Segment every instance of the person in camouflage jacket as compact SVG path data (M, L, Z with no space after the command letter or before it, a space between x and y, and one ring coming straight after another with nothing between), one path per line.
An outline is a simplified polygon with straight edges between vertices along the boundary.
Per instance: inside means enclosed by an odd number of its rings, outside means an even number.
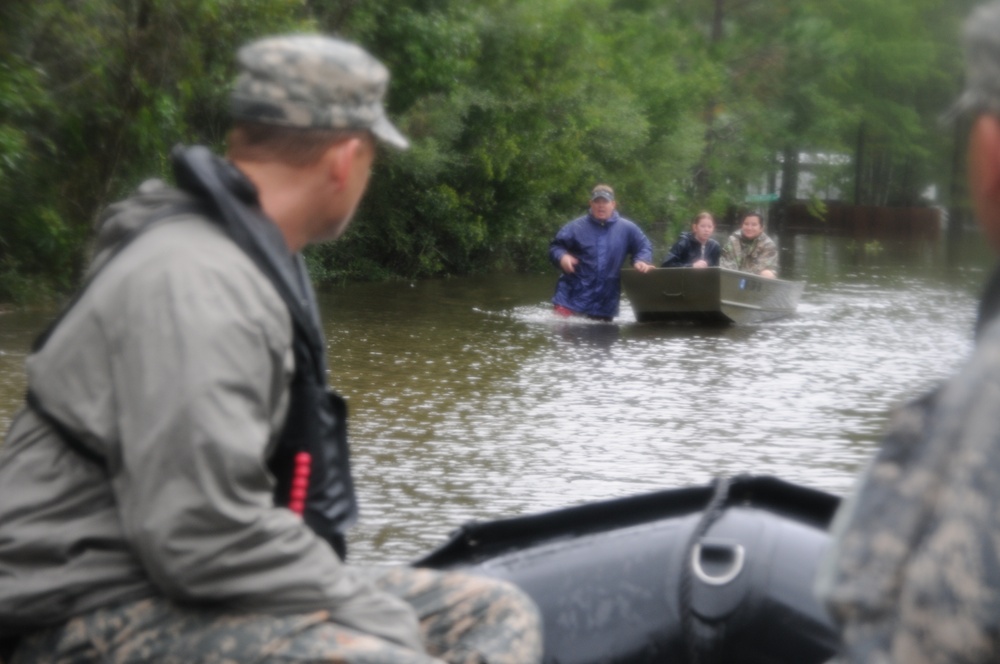
M740 228L730 236L722 251L720 267L759 275L772 278L776 277L778 272L778 253L777 246L764 232L764 224L761 215L752 211L743 217Z

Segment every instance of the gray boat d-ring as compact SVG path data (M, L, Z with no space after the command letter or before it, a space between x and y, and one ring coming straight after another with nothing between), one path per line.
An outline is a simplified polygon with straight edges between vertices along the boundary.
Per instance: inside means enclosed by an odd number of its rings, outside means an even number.
M692 550L692 557L691 561L692 569L696 577L703 582L710 585L719 586L729 583L739 575L743 568L745 557L745 548L740 544L725 545L734 553L734 559L730 567L725 574L718 576L712 576L705 572L701 565L700 561L702 549L702 544L700 542L695 544ZM718 547L721 545L713 543L709 546Z

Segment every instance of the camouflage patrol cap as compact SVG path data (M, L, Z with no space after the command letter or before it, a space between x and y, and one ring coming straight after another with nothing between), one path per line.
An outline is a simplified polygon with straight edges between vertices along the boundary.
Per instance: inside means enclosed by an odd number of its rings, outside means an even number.
M290 35L265 38L242 47L236 55L240 70L230 97L232 115L234 119L290 127L328 129L369 130L378 138L401 149L408 148L408 141L387 118L382 102L389 81L389 72L380 62L360 47L345 41L320 35Z
M1000 115L1000 2L991 2L976 9L967 19L963 33L966 59L966 88L947 115L952 119L959 115L984 112Z

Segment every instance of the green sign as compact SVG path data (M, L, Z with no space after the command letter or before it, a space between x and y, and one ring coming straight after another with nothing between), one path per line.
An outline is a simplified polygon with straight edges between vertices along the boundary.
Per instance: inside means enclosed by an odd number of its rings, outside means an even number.
M758 203L768 203L778 201L780 196L776 193L767 193L765 194L757 194L748 196L745 202Z

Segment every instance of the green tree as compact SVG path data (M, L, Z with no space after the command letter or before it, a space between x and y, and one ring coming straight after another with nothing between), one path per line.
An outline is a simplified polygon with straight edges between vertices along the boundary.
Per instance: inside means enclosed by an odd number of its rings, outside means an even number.
M30 300L42 292L66 291L78 277L96 212L150 175L169 176L168 149L177 141L221 147L228 122L225 99L236 47L254 37L292 30L317 29L355 39L385 61L393 73L388 110L414 141L409 152L385 151L357 220L341 243L312 249L307 256L317 280L406 277L545 268L546 244L559 225L585 208L587 190L601 180L618 190L622 211L646 227L655 242L666 244L697 211L708 208L725 222L746 205L747 191L782 185L785 204L796 196L801 154L850 155L826 175L829 186L862 203L915 203L931 183L946 188L960 156L951 132L943 131L937 119L961 83L956 27L974 0L554 0L542 4L525 0L370 0L8 0L0 6L0 205L6 211L0 229L0 299Z
M28 292L66 290L78 276L96 212L149 175L167 174L166 154L174 142L202 142L219 146L226 122L224 91L233 71L233 52L237 45L262 32L281 31L304 25L290 1L184 0L17 0L4 6L0 32L0 196L6 214L0 246L0 298L26 297ZM37 285L33 291L24 291L28 283Z
M940 118L961 85L961 57L958 40L959 26L972 3L962 1L945 3L938 0L891 0L875 3L858 0L843 0L839 2L819 5L845 38L854 66L850 75L842 79L837 98L850 115L842 127L843 142L852 147L854 172L854 202L861 204L918 204L927 186L942 178L950 163L952 134L943 128Z

